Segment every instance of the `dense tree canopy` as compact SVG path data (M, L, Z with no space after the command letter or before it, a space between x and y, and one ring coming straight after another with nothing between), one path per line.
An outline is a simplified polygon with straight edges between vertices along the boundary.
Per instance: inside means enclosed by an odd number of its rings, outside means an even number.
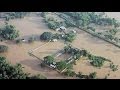
M52 56L48 56L44 57L44 62L49 65L53 63L54 61L54 57Z
M8 47L4 45L0 45L0 53L2 53L8 51Z
M16 28L12 25L6 24L5 26L1 31L1 36L6 39L9 40L13 40L18 37L19 37L19 31L15 29Z
M40 37L41 40L50 41L54 35L50 32L44 32Z
M14 66L7 62L5 57L0 57L0 79L37 79L35 78L39 79L43 79L44 78L39 75L30 76L30 74L26 73L24 73L22 69L23 67L22 68L21 64L18 64Z
M20 18L24 18L24 15L25 17L28 13L29 15L29 12L7 12L5 15L6 20L9 21L11 19Z

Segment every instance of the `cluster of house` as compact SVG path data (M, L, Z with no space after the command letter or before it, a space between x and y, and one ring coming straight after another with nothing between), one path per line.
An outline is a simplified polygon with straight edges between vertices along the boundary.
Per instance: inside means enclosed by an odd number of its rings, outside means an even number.
M63 26L60 27L55 30L61 32L67 33L66 32L67 29ZM51 40L54 42L59 41L56 39ZM74 30L72 30L72 33L78 33ZM64 34L61 36L64 37Z

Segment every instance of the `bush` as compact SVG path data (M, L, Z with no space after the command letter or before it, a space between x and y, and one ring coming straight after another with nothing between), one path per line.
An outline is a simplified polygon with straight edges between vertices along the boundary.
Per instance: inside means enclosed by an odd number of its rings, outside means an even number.
M48 26L49 28L54 30L60 26L58 26L59 24L53 21L49 21L48 24Z
M93 31L94 32L95 32L95 28L91 27L87 27L87 29L89 29Z
M45 67L45 63L42 62L40 65L41 67Z
M22 42L22 40L21 39L17 39L16 42L16 44L21 44Z
M76 77L79 77L81 79L96 79L96 74L98 73L95 72L91 73L88 75L83 75L82 72L78 72L78 74L76 74Z
M7 40L13 40L18 37L19 37L19 31L17 31L13 25L10 25L6 24L6 25L3 29L1 35L1 36Z
M78 74L76 74L76 78L77 77L81 79L88 79L88 75L83 75L82 72L78 72Z
M30 37L28 41L29 43L33 43L35 41L35 37L33 36L31 37Z
M4 45L0 45L0 53L7 52L8 51L8 47Z
M113 63L110 63L110 69L112 69L112 71L117 71L118 69L118 65L114 65Z
M116 29L113 29L109 30L109 32L111 35L115 35L116 34L118 30Z
M72 42L75 38L76 34L72 33L69 33L65 34L65 38L64 36L65 41Z
M44 63L45 63L49 65L53 63L54 61L54 57L52 56L47 56L45 57L44 58Z
M91 59L90 64L96 67L102 67L104 63L105 59L105 58L97 56L96 56L90 55L92 56L89 56L90 61Z
M73 71L69 70L68 69L65 73L64 71L64 75L73 77L74 76L77 74Z
M30 79L48 79L44 76L39 74L37 75L31 76Z
M98 73L94 72L89 74L89 79L95 79L96 78L96 74Z
M54 34L53 38L56 39L61 39L61 34L55 33L57 34Z
M59 61L61 62L57 62L57 69L62 71L64 69L67 67L67 63L64 61Z
M68 45L64 47L64 52L67 53L71 53L72 46L69 44Z
M41 40L50 41L52 39L53 35L51 32L44 32L40 37Z
M8 20L18 18L23 18L28 14L30 13L28 12L7 12L9 13L5 14L6 21L10 21Z
M6 62L6 58L2 57L0 57L0 79L27 79L29 74L24 73L22 70L22 66L19 64L18 64L14 66L11 65Z
M89 63L92 63L90 64L96 67L102 67L104 63L104 60L93 60Z

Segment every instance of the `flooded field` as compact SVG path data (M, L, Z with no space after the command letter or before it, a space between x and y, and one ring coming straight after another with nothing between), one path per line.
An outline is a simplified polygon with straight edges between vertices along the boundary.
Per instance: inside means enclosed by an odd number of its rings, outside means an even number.
M104 13L108 15L107 16L114 18L120 21L120 12L106 12Z
M105 58L109 59L115 63L115 64L120 65L120 59L119 61L120 55L120 48L113 46L113 45L106 42L95 37L94 37L87 33L83 31L81 31L80 30L79 35L78 34L76 40L73 41L72 45L75 47L79 48L83 48L87 50L93 54L99 56L105 57ZM83 68L83 72L87 73L89 71L87 67L88 67L92 69L93 67L90 66L85 64L86 63L83 63L85 67L81 67L82 70ZM111 78L120 78L120 68L119 70L114 73L119 73L117 74L115 75L117 76L111 76ZM102 73L105 74L104 72L106 72L106 69L100 69L101 73L102 75ZM93 70L97 71L95 69L95 68ZM80 63L82 64L82 62ZM108 71L109 73L109 70Z
M40 39L32 44L28 44L24 43L21 45L17 45L14 43L8 41L6 42L0 42L0 44L3 44L8 46L9 47L9 51L7 53L1 54L0 55L6 56L10 63L11 62L13 64L19 63L23 65L25 71L30 73L32 74L36 74L40 73L48 77L49 78L56 78L61 79L68 78L70 77L65 77L61 75L55 71L47 68L42 68L41 69L40 64L42 62L37 59L30 56L29 57L28 51L37 47L38 47L45 43L40 41ZM73 42L72 45L77 48L83 48L95 55L104 57L113 61L113 63L114 63L120 66L120 48L118 48L104 41L90 35L83 31L79 29L79 33L76 38ZM51 30L47 28L43 22L41 17L30 16L28 17L23 18L25 19L21 19L11 20L10 23L16 26L16 27L20 32L21 38L23 38L27 39L28 37L32 35L36 35L39 39L39 37L43 32L48 31L55 33L57 32ZM113 78L112 79L116 78L120 78L120 68L118 68L118 71L114 72L113 72L109 69L107 64L100 69L94 67L90 65L88 61L84 60L80 60L76 63L78 64L74 66L74 70L77 72L81 71L82 72L86 74L96 71L98 76L101 78L103 78L106 74L110 73L110 74L109 78ZM45 46L40 49L36 54L42 58L47 55L54 53L59 50L60 50L64 47L64 43L59 41L57 42L52 42ZM1 20L0 23L3 23ZM63 58L64 60L64 57Z
M0 42L0 44L7 45L9 47L9 51L7 53L1 54L0 55L2 56L6 56L6 57L9 61L10 63L14 64L19 63L23 65L24 69L24 71L25 71L32 74L38 74L40 73L44 75L48 78L56 78L60 79L65 78L67 77L62 76L57 72L53 70L46 68L42 68L41 69L40 64L42 62L37 59L33 57L29 56L28 51L40 46L43 44L44 44L44 42L38 41L35 42L31 44L24 43L20 45L18 45L12 42L7 41L5 42ZM43 32L48 31L55 33L56 32L52 31L45 26L43 22L42 24L42 19L41 17L37 17L31 16L32 17L27 17L24 19L20 19L12 20L8 23L10 23L16 27L20 32L20 37L26 39L28 39L31 35L35 35L39 37ZM63 46L63 44L59 42L56 42L56 45L55 43L51 43L48 45L44 47L40 50L40 52L44 52L42 50L49 52L47 51L54 49L53 51L55 51L60 48L60 49L64 47L60 47L62 46L61 45ZM40 53L39 56L42 56ZM2 20L1 23L3 23ZM51 52L50 53L51 55Z
M41 59L43 59L45 56L52 55L64 48L64 43L62 43L59 41L57 42L49 42L47 45L43 44L42 43L43 46L39 48L39 46L37 50L32 53ZM34 50L34 49L33 48L33 50Z

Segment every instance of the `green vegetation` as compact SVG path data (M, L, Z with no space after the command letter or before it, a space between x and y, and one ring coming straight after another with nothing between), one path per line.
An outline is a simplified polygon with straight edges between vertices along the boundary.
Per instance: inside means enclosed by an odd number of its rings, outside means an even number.
M14 66L6 62L6 58L4 57L0 57L0 79L37 79L35 78L40 79L42 78L38 75L31 76L30 74L26 73L24 73L22 69L23 67L22 68L21 64L18 64Z
M68 69L67 71L63 73L64 75L73 77L74 76L77 74L73 71Z
M71 32L70 32L66 34L65 35L64 37L65 41L72 42L75 38L76 36L77 35Z
M35 41L35 37L33 36L31 36L28 41L29 43L33 43Z
M18 37L19 37L19 31L17 31L13 25L6 24L4 28L1 30L1 34L0 34L4 39L9 40L13 40Z
M48 79L46 77L40 74L32 76L31 75L30 79Z
M23 18L28 14L30 13L27 12L9 12L5 14L6 21L10 21L8 20L18 18Z
M108 60L104 58L99 56L89 55L88 57L90 61L90 64L96 67L102 67L105 61L106 60Z
M58 19L60 18L57 18L50 13L48 12L49 13L45 12L42 12L42 17L46 18L44 19L47 24L49 28L55 30L55 29L60 27L61 26L66 26L65 22L60 20ZM50 16L49 17L49 15L50 15Z
M89 74L89 79L95 79L97 74L98 73L94 72Z
M79 60L81 56L86 57L88 57L89 61L90 59L90 64L96 67L102 67L105 61L109 61L109 60L103 57L99 56L95 56L91 54L86 50L83 49L81 50L77 48L74 48L69 44L64 47L64 52L72 55L74 57L72 58L74 62L74 60Z
M51 32L44 32L40 37L41 40L50 41L52 39L53 35Z
M87 29L92 30L94 32L95 32L95 28L91 27L88 26Z
M119 27L120 24L116 21L118 20L116 20L113 18L114 19L108 18L109 17L104 18L105 16L106 15L102 12L98 14L99 13L91 12L62 12L67 15L75 20L76 20L76 26L80 26L84 27L92 23L99 25L104 25L102 26L109 25L114 25L115 27Z
M44 58L44 63L49 64L47 65L53 64L54 60L54 57L52 56L47 56L45 57Z
M0 45L0 53L7 52L8 51L8 47L4 45Z
M78 72L78 74L76 74L76 78L77 77L81 79L96 79L97 75L97 73L95 72L90 73L89 75L85 75L81 73L83 72Z
M57 68L58 70L62 70L66 68L67 67L67 63L64 61L59 61L61 62L57 62Z
M16 44L21 44L22 42L22 40L21 39L17 39L16 42Z
M118 69L118 65L114 65L113 63L110 63L110 69L112 69L112 71L117 71Z
M64 40L66 41L64 42L72 42L75 38L76 36L77 35L71 32L65 34L60 34L56 33L54 34L50 32L44 32L40 37L41 40L47 41L51 41L55 39ZM63 37L61 36L63 35Z

